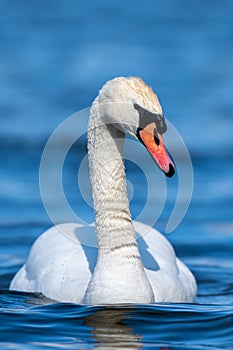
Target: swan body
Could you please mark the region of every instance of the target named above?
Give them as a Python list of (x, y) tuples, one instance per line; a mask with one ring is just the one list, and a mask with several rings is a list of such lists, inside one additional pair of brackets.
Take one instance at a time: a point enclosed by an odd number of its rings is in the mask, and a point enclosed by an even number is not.
[[(32, 247), (27, 261), (24, 266), (20, 269), (11, 282), (10, 289), (31, 292), (40, 292), (54, 300), (96, 305), (101, 304), (172, 302), (190, 302), (194, 301), (197, 289), (195, 279), (187, 267), (177, 258), (171, 245), (158, 231), (141, 223), (132, 222), (126, 190), (125, 174), (123, 160), (124, 135), (128, 133), (142, 142), (165, 174), (170, 177), (174, 174), (174, 166), (166, 152), (163, 142), (162, 133), (166, 131), (166, 126), (161, 107), (156, 94), (141, 79), (132, 77), (128, 78), (120, 77), (106, 83), (93, 103), (90, 115), (88, 131), (88, 151), (95, 215), (95, 226), (98, 248), (83, 246), (76, 233), (83, 229), (79, 224), (68, 223), (55, 226), (43, 233), (36, 241)], [(93, 226), (90, 226), (90, 235), (93, 234)], [(140, 237), (136, 241), (136, 231)], [(70, 233), (67, 239), (66, 231)]]
[[(69, 223), (56, 226), (49, 229), (40, 236), (32, 246), (28, 260), (24, 266), (20, 269), (12, 281), (11, 285), (11, 289), (16, 290), (22, 290), (28, 292), (40, 292), (52, 299), (64, 302), (84, 303), (84, 298), (86, 290), (96, 264), (98, 253), (98, 249), (94, 247), (85, 247), (79, 242), (78, 238), (71, 239), (66, 237), (63, 232), (72, 230), (75, 238), (75, 231), (82, 229), (81, 225)], [(140, 237), (137, 241), (144, 268), (153, 290), (154, 298), (154, 302), (189, 302), (193, 301), (196, 293), (196, 285), (194, 277), (187, 267), (175, 256), (174, 250), (170, 243), (155, 228), (150, 228), (146, 225), (135, 221), (134, 224), (135, 230)], [(124, 298), (129, 298), (132, 291), (129, 286), (124, 292)], [(121, 303), (123, 295), (120, 292), (113, 303)], [(107, 288), (106, 293), (106, 298), (112, 297), (111, 290)], [(124, 272), (124, 266), (118, 266), (120, 272)], [(139, 234), (145, 232), (147, 233), (142, 236)], [(116, 281), (113, 275), (114, 284)], [(139, 288), (136, 284), (135, 288)]]

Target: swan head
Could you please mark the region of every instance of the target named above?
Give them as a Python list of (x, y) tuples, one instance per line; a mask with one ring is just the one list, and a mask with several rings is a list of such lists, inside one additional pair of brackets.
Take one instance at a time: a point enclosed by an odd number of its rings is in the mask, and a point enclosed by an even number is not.
[(97, 99), (99, 108), (104, 119), (105, 123), (113, 125), (124, 133), (126, 133), (138, 139), (146, 148), (158, 166), (168, 177), (172, 177), (175, 172), (175, 167), (164, 145), (162, 134), (166, 132), (167, 128), (160, 103), (157, 96), (151, 87), (146, 84), (142, 79), (135, 77), (119, 77), (107, 82), (102, 88)]

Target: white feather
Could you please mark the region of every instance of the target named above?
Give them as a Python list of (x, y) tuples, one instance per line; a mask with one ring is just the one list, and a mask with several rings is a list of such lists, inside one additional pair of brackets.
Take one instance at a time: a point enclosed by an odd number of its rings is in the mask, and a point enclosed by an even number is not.
[[(156, 96), (150, 88), (138, 78), (117, 78), (107, 83), (100, 92), (92, 107), (89, 123), (88, 138), (88, 149), (90, 170), (96, 219), (95, 226), (99, 249), (82, 245), (77, 233), (84, 228), (80, 225), (70, 223), (56, 226), (43, 233), (36, 241), (32, 247), (27, 261), (11, 282), (10, 289), (31, 292), (40, 292), (52, 299), (59, 301), (92, 304), (139, 303), (166, 302), (192, 302), (196, 295), (196, 282), (191, 272), (176, 256), (170, 243), (156, 230), (138, 222), (132, 223), (126, 189), (124, 165), (122, 159), (124, 142), (123, 133), (135, 134), (139, 120), (138, 112), (133, 108), (133, 102), (137, 101), (153, 111), (161, 112), (161, 107)], [(89, 235), (93, 234), (93, 226), (89, 226)], [(139, 233), (140, 237), (136, 242), (135, 231)]]

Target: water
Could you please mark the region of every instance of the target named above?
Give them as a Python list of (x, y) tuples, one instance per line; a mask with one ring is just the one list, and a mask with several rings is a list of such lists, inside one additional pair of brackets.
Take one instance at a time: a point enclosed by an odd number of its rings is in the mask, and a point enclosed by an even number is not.
[(43, 306), (35, 305), (42, 303), (41, 298), (37, 300), (35, 296), (18, 295), (14, 293), (7, 296), (19, 305), (15, 310), (9, 309), (3, 313), (4, 321), (2, 340), (7, 348), (12, 343), (12, 332), (19, 340), (18, 348), (36, 348), (42, 346), (46, 348), (58, 347), (75, 349), (80, 348), (94, 347), (99, 349), (120, 348), (140, 349), (144, 347), (160, 349), (178, 349), (203, 348), (220, 348), (231, 348), (232, 336), (231, 328), (232, 320), (232, 308), (228, 306), (214, 307), (210, 305), (184, 305), (180, 304), (130, 307), (123, 306), (115, 307), (85, 307), (66, 304), (55, 304)]
[[(232, 52), (233, 29), (232, 24), (233, 3), (229, 1), (196, 1), (192, 3), (180, 0), (159, 3), (155, 1), (110, 3), (103, 0), (98, 2), (52, 1), (3, 1), (0, 5), (1, 62), (0, 105), (1, 114), (0, 141), (1, 162), (0, 175), (1, 186), (0, 239), (0, 340), (2, 349), (79, 348), (108, 348), (209, 349), (233, 349), (233, 267), (232, 176), (233, 172), (232, 151), (232, 73), (233, 69)], [(177, 253), (194, 272), (198, 283), (198, 296), (195, 304), (169, 304), (104, 307), (94, 307), (55, 303), (39, 295), (27, 294), (8, 291), (9, 284), (14, 274), (23, 263), (35, 238), (51, 224), (41, 202), (38, 183), (38, 168), (43, 147), (48, 136), (60, 122), (74, 112), (90, 105), (99, 87), (107, 80), (118, 75), (139, 75), (158, 91), (167, 117), (176, 127), (186, 142), (192, 157), (195, 180), (192, 200), (188, 213), (180, 226), (167, 237), (173, 244)], [(71, 151), (65, 165), (64, 189), (73, 208), (81, 211), (87, 220), (93, 221), (93, 213), (77, 192), (77, 165), (85, 152), (84, 138)], [(127, 163), (128, 178), (133, 187), (131, 207), (134, 218), (143, 206), (145, 199), (136, 188), (146, 188), (145, 181), (137, 168)], [(158, 228), (163, 231), (176, 198), (177, 182), (169, 180), (166, 206), (157, 224)]]

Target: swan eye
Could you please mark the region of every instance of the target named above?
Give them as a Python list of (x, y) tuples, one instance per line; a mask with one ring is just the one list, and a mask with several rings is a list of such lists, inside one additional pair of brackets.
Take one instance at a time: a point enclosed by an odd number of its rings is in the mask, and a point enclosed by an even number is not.
[(164, 115), (156, 114), (156, 124), (158, 132), (162, 134), (166, 132), (167, 130), (167, 124), (166, 126)]
[(134, 103), (134, 108), (138, 111), (139, 115), (139, 127), (143, 129), (148, 125), (154, 122), (156, 125), (156, 126), (158, 133), (162, 134), (166, 132), (167, 128), (167, 127), (164, 116), (165, 115), (153, 113), (148, 111), (136, 103)]

